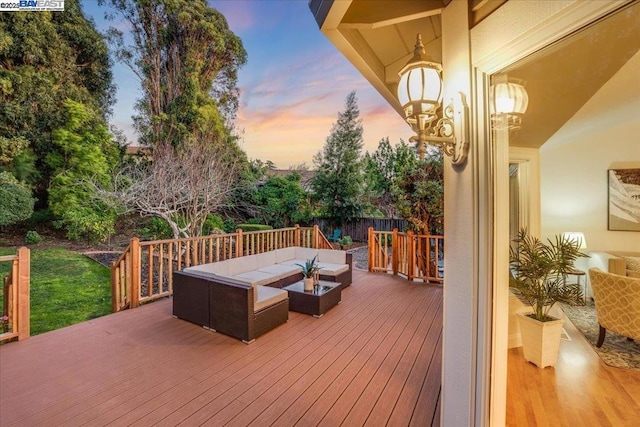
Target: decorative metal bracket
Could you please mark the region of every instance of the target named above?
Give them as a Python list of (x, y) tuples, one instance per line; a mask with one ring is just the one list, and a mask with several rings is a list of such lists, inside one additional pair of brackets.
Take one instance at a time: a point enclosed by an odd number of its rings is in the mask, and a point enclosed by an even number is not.
[(418, 143), (419, 150), (425, 150), (425, 142), (438, 147), (450, 158), (453, 165), (459, 165), (464, 163), (467, 157), (469, 146), (468, 111), (468, 106), (464, 94), (459, 91), (459, 99), (456, 100), (452, 99), (451, 103), (444, 107), (443, 112), (443, 117), (437, 120), (435, 126), (430, 126), (429, 122), (425, 123), (425, 126), (418, 126), (418, 129), (414, 129), (418, 135), (410, 138), (410, 141)]

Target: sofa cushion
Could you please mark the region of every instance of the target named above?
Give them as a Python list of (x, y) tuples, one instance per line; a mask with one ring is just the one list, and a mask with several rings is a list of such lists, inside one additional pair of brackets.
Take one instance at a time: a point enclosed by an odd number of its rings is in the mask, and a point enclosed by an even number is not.
[(275, 276), (267, 273), (254, 271), (250, 271), (236, 275), (226, 275), (216, 274), (213, 279), (222, 283), (243, 285), (247, 287), (254, 286), (259, 284), (266, 285), (276, 280)]
[(309, 248), (301, 247), (295, 247), (295, 258), (304, 260), (304, 261), (312, 259), (318, 255), (318, 249)]
[(254, 255), (250, 255), (242, 257), (230, 259), (224, 262), (228, 263), (228, 269), (227, 274), (234, 276), (253, 270), (257, 267), (257, 257)]
[(301, 269), (297, 266), (286, 265), (282, 264), (275, 264), (259, 268), (258, 271), (263, 272), (274, 275), (278, 277), (278, 279), (282, 279), (288, 277), (297, 273), (300, 273)]
[(305, 264), (307, 260), (305, 259), (294, 259), (288, 260), (281, 263), (280, 264), (280, 265), (293, 266), (297, 267), (301, 272), (301, 266), (305, 265)]
[(260, 268), (276, 264), (276, 258), (275, 251), (270, 251), (266, 252), (255, 255), (257, 260), (257, 265), (254, 266), (254, 269), (260, 269)]
[(285, 300), (288, 298), (288, 292), (284, 290), (270, 287), (266, 286), (262, 286), (258, 285), (254, 289), (255, 294), (257, 295), (257, 299), (254, 305), (254, 312), (257, 312), (272, 305)]
[(274, 282), (278, 279), (277, 275), (270, 273), (259, 271), (248, 271), (232, 277), (241, 280), (245, 280), (253, 286), (260, 285), (264, 286)]
[(320, 268), (319, 272), (321, 275), (336, 276), (340, 274), (349, 270), (348, 264), (342, 264), (322, 263), (317, 264)]
[(228, 274), (228, 265), (226, 261), (220, 261), (222, 262), (217, 262), (205, 264), (189, 267), (184, 269), (185, 272), (198, 272), (203, 273), (222, 274)]
[(318, 261), (321, 262), (333, 264), (346, 264), (346, 252), (341, 250), (319, 249), (318, 252)]
[(276, 263), (281, 263), (295, 259), (295, 254), (296, 252), (295, 247), (286, 247), (288, 248), (277, 249), (275, 252), (276, 259)]
[(636, 272), (640, 272), (640, 257), (636, 257), (624, 256), (622, 257), (625, 261), (626, 265), (626, 269), (632, 271)]

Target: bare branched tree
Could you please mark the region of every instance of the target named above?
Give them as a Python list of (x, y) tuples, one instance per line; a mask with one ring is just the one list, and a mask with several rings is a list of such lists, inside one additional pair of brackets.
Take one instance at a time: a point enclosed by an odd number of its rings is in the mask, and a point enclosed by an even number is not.
[(99, 189), (100, 197), (117, 203), (123, 207), (125, 212), (136, 212), (143, 216), (150, 216), (162, 218), (169, 224), (173, 232), (174, 238), (199, 236), (201, 233), (207, 214), (218, 211), (226, 206), (229, 197), (237, 187), (239, 162), (227, 143), (212, 143), (200, 138), (186, 144), (179, 150), (167, 145), (156, 147), (150, 160), (141, 162), (130, 162), (122, 167), (114, 176), (112, 189)]

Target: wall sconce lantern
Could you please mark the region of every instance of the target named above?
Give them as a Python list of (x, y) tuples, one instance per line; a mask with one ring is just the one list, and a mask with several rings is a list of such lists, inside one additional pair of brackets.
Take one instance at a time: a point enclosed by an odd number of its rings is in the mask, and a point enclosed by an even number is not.
[(398, 99), (405, 113), (405, 120), (418, 135), (410, 138), (410, 142), (417, 142), (419, 158), (423, 161), (426, 150), (426, 143), (438, 146), (446, 155), (450, 156), (454, 165), (462, 164), (466, 160), (468, 149), (468, 108), (463, 94), (459, 92), (459, 100), (453, 101), (443, 109), (442, 117), (438, 118), (437, 110), (440, 108), (442, 99), (442, 81), (441, 76), (442, 66), (426, 55), (420, 34), (418, 33), (413, 57), (399, 72), (400, 79), (397, 91)]
[(494, 129), (503, 129), (516, 130), (520, 128), (523, 116), (527, 109), (529, 100), (527, 92), (524, 87), (525, 82), (514, 78), (509, 78), (505, 75), (494, 77), (494, 83), (491, 87), (489, 95), (490, 109)]

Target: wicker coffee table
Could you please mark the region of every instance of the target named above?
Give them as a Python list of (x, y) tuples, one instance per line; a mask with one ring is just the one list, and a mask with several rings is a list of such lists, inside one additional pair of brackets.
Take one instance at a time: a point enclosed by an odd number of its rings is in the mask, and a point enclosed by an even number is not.
[(282, 288), (288, 291), (289, 301), (289, 310), (312, 315), (317, 318), (321, 317), (328, 310), (341, 302), (341, 294), (340, 283), (325, 281), (319, 281), (319, 284), (314, 286), (314, 291), (304, 291), (304, 284), (302, 280), (291, 285)]

